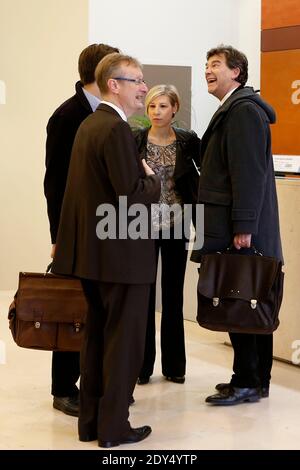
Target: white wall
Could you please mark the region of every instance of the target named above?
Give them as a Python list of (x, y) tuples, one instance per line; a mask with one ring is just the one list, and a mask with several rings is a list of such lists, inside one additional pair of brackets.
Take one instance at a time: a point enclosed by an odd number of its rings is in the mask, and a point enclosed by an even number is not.
[(249, 64), (249, 75), (248, 84), (252, 86), (256, 89), (260, 89), (260, 42), (261, 36), (260, 32), (261, 28), (261, 0), (238, 0), (239, 8), (238, 33), (238, 45), (239, 49), (246, 53)]
[(120, 0), (104, 3), (97, 0), (90, 0), (89, 24), (89, 34), (90, 42), (104, 41), (120, 47), (122, 51), (135, 56), (144, 64), (186, 65), (192, 67), (192, 126), (201, 136), (219, 102), (213, 97), (208, 95), (204, 74), (207, 50), (221, 43), (230, 44), (243, 50), (251, 63), (251, 76), (255, 81), (255, 87), (259, 84), (260, 18), (260, 6), (261, 0), (215, 0), (211, 2), (204, 0), (153, 0), (147, 3), (139, 3)]
[[(0, 265), (0, 289), (16, 289), (19, 271), (42, 271), (49, 262), (50, 248), (50, 239), (45, 200), (43, 193), (43, 183), (45, 160), (45, 128), (49, 117), (59, 104), (74, 93), (74, 83), (78, 79), (77, 66), (79, 52), (88, 44), (88, 0), (1, 0), (0, 19), (0, 79), (2, 83), (2, 97), (0, 103)], [(3, 95), (6, 88), (6, 101)]]

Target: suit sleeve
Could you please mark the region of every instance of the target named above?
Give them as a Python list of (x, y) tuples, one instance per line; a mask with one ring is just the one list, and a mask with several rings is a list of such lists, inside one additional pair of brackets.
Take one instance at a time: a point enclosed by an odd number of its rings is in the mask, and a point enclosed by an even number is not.
[(122, 195), (126, 195), (128, 199), (128, 204), (140, 203), (145, 204), (150, 204), (159, 200), (161, 184), (159, 177), (155, 175), (150, 176), (146, 176), (139, 156), (136, 144), (133, 137), (132, 132), (128, 124), (124, 121), (118, 121), (118, 123), (113, 127), (105, 141), (104, 153), (110, 181), (115, 191), (117, 197)]
[(58, 228), (61, 209), (66, 183), (73, 141), (77, 130), (68, 119), (65, 115), (53, 115), (50, 119), (47, 126), (46, 155), (46, 169), (44, 181), (44, 192), (47, 202), (47, 209), (50, 226), (51, 241), (55, 244)]
[(268, 124), (262, 117), (255, 104), (250, 103), (238, 105), (232, 112), (233, 114), (229, 122), (227, 131), (225, 144), (227, 149), (229, 173), (231, 180), (233, 205), (232, 203), (232, 212), (233, 234), (242, 233), (257, 234), (260, 216), (264, 197), (268, 163), (266, 151), (267, 147)]

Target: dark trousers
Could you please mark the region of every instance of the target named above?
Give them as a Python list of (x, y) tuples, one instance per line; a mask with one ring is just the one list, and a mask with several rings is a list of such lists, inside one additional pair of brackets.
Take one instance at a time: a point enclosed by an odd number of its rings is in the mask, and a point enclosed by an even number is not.
[[(161, 281), (162, 303), (161, 332), (161, 351), (162, 373), (165, 376), (184, 376), (186, 367), (183, 310), (183, 290), (187, 256), (186, 243), (187, 239), (172, 239), (166, 240), (159, 238), (156, 242), (156, 253), (158, 262), (159, 250), (161, 254)], [(148, 315), (144, 361), (139, 377), (150, 377), (153, 372), (156, 352), (155, 339), (155, 318), (156, 286), (154, 283), (151, 287)]]
[(76, 385), (80, 375), (80, 352), (66, 352), (54, 351), (52, 355), (52, 382), (51, 391), (52, 395), (56, 396), (61, 397), (73, 396), (78, 395), (78, 388)]
[(137, 285), (106, 283), (86, 280), (82, 280), (83, 287), (89, 306), (84, 339), (81, 354), (80, 404), (79, 421), (79, 435), (96, 434), (98, 439), (110, 441), (118, 440), (128, 432), (130, 428), (128, 417), (129, 400), (133, 392), (143, 358), (150, 285)]
[(247, 387), (254, 388), (259, 386), (264, 387), (269, 387), (271, 376), (273, 349), (273, 334), (266, 335), (262, 334), (260, 335), (251, 334), (231, 333), (229, 334), (234, 351), (233, 371), (234, 373), (231, 380), (233, 386), (242, 388)]

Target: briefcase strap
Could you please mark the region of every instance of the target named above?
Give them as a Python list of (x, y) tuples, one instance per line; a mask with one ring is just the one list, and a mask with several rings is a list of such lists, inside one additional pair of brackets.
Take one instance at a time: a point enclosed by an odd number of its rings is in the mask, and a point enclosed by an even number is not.
[(52, 267), (53, 262), (51, 261), (49, 265), (48, 265), (46, 269), (46, 273), (49, 273)]

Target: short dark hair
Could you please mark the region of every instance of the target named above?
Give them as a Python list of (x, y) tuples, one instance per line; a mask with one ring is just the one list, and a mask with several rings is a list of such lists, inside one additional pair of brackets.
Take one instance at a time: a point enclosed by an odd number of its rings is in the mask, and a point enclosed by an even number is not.
[(80, 77), (81, 82), (85, 85), (95, 82), (95, 70), (97, 65), (100, 61), (104, 57), (108, 54), (113, 53), (118, 53), (120, 49), (104, 44), (94, 44), (90, 45), (84, 49), (81, 53), (79, 57), (78, 64), (78, 70)]
[(238, 82), (243, 86), (245, 85), (248, 79), (248, 61), (246, 55), (240, 51), (236, 49), (231, 46), (227, 46), (222, 44), (214, 48), (213, 48), (208, 51), (206, 56), (207, 60), (214, 55), (218, 55), (223, 54), (225, 57), (227, 66), (231, 69), (239, 68), (240, 73), (236, 80)]

